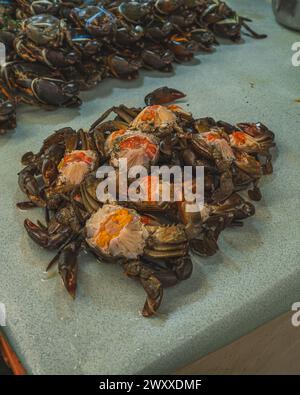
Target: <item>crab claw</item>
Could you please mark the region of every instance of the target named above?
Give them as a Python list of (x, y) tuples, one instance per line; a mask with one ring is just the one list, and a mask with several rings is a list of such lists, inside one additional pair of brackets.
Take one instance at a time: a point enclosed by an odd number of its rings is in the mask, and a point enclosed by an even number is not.
[(110, 72), (115, 78), (126, 79), (130, 80), (131, 79), (136, 78), (138, 74), (139, 65), (132, 63), (134, 62), (129, 63), (126, 59), (116, 55), (112, 55), (107, 58), (107, 65)]
[(172, 260), (173, 269), (175, 273), (178, 280), (181, 281), (188, 279), (191, 275), (193, 270), (193, 265), (190, 256), (184, 256), (186, 257), (179, 258)]
[(147, 106), (152, 105), (157, 105), (162, 104), (169, 103), (182, 98), (186, 96), (184, 93), (175, 89), (166, 86), (159, 88), (149, 93), (145, 98), (145, 102)]
[(196, 240), (196, 239), (191, 241), (191, 245), (193, 252), (201, 256), (213, 256), (219, 249), (218, 245), (216, 240), (212, 238), (205, 238), (202, 240)]
[(24, 168), (18, 175), (18, 183), (19, 185), (21, 190), (28, 196), (29, 200), (36, 204), (36, 205), (40, 207), (44, 207), (45, 206), (45, 202), (40, 195), (40, 193), (38, 183), (35, 177), (36, 167), (33, 165), (29, 165)]
[(24, 226), (27, 232), (31, 239), (41, 246), (47, 249), (56, 249), (60, 247), (63, 243), (67, 241), (71, 234), (71, 228), (64, 226), (59, 226), (53, 233), (49, 233), (47, 228), (35, 224), (31, 221), (29, 219), (25, 219)]
[(62, 251), (58, 263), (58, 270), (61, 277), (63, 281), (65, 287), (72, 298), (74, 299), (76, 294), (77, 283), (78, 263), (77, 259), (80, 247), (80, 243), (72, 242), (65, 247)]
[(225, 200), (232, 194), (234, 190), (234, 186), (232, 178), (230, 171), (226, 171), (220, 175), (220, 185), (218, 189), (217, 189), (213, 192), (212, 196), (214, 203), (216, 203), (221, 202)]
[(38, 101), (47, 105), (58, 107), (61, 106), (73, 106), (80, 105), (81, 101), (77, 95), (79, 91), (77, 84), (73, 82), (64, 82), (66, 81), (50, 78), (35, 78), (32, 82), (32, 90), (34, 94)]
[(161, 282), (155, 275), (153, 271), (145, 266), (139, 261), (129, 261), (124, 264), (124, 271), (126, 275), (130, 277), (139, 279), (147, 295), (147, 297), (141, 314), (145, 317), (149, 317), (155, 314), (161, 303), (163, 296), (163, 287)]
[(161, 303), (163, 295), (163, 288), (161, 282), (153, 275), (152, 275), (146, 279), (141, 279), (141, 282), (147, 294), (147, 298), (142, 311), (142, 315), (145, 317), (149, 317), (155, 314), (159, 307)]

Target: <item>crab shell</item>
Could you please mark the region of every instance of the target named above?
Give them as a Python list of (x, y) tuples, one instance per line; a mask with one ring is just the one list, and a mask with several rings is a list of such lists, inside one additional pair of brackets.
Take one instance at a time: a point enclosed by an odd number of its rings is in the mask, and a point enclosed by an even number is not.
[(52, 15), (42, 14), (38, 15), (35, 15), (23, 21), (22, 26), (23, 31), (25, 31), (28, 38), (38, 45), (48, 45), (55, 42), (60, 40), (60, 37), (65, 26), (64, 22), (60, 20)]
[(135, 210), (129, 209), (116, 205), (106, 204), (91, 216), (89, 220), (86, 223), (86, 241), (91, 247), (105, 257), (110, 258), (112, 257), (130, 259), (134, 259), (143, 254), (147, 239), (149, 235), (140, 217)]
[(230, 145), (226, 139), (217, 131), (219, 130), (212, 130), (208, 132), (201, 133), (201, 137), (204, 139), (207, 144), (216, 148), (221, 154), (224, 160), (227, 160), (231, 162), (235, 159), (235, 156), (233, 151)]
[[(135, 203), (137, 207), (148, 207), (149, 211), (151, 208), (155, 209), (155, 207), (163, 206), (167, 202), (163, 200), (163, 192), (164, 188), (171, 193), (167, 200), (169, 200), (174, 203), (175, 200), (173, 184), (169, 183), (170, 182), (164, 180), (160, 180), (159, 176), (153, 175), (148, 175), (139, 179), (139, 200)], [(129, 186), (128, 191), (129, 196), (136, 191), (136, 187), (134, 184)]]
[(239, 131), (235, 131), (230, 134), (230, 145), (234, 148), (238, 150), (240, 150), (251, 153), (252, 152), (259, 152), (260, 150), (260, 144), (253, 137), (249, 135), (244, 132)]
[(127, 159), (127, 167), (129, 168), (136, 165), (141, 165), (147, 167), (157, 162), (159, 154), (159, 145), (158, 141), (154, 136), (135, 130), (126, 130), (122, 129), (112, 133), (107, 139), (105, 145), (105, 150), (107, 155), (110, 156), (110, 162), (116, 169), (119, 165), (119, 159)]
[(60, 162), (58, 166), (59, 174), (59, 181), (62, 183), (66, 183), (72, 185), (78, 185), (82, 182), (84, 178), (90, 171), (94, 169), (97, 159), (96, 153), (91, 150), (76, 150), (65, 154), (63, 158)]
[(143, 131), (147, 131), (155, 129), (162, 129), (171, 126), (175, 124), (177, 120), (176, 114), (170, 109), (166, 107), (159, 105), (151, 105), (153, 106), (148, 106), (144, 108), (132, 122), (130, 127), (134, 128), (139, 129)]

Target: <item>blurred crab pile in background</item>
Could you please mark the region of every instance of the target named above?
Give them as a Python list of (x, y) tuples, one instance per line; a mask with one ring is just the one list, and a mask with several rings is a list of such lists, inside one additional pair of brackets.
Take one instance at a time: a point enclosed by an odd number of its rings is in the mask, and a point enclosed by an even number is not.
[[(23, 169), (19, 172), (19, 186), (29, 199), (16, 205), (23, 210), (39, 207), (45, 211), (45, 221), (34, 223), (28, 219), (23, 223), (28, 234), (41, 247), (58, 251), (49, 264), (47, 270), (58, 264), (58, 271), (69, 294), (75, 298), (77, 284), (78, 256), (82, 250), (89, 252), (100, 261), (121, 263), (126, 275), (139, 280), (148, 295), (141, 313), (146, 317), (153, 315), (161, 304), (164, 289), (190, 277), (193, 268), (190, 252), (206, 257), (217, 253), (219, 235), (227, 227), (243, 225), (243, 220), (255, 214), (255, 207), (245, 196), (256, 202), (262, 198), (258, 183), (263, 175), (272, 173), (271, 155), (270, 151), (275, 145), (273, 133), (261, 123), (241, 123), (234, 125), (209, 118), (195, 118), (180, 106), (168, 103), (185, 96), (181, 91), (162, 86), (145, 97), (146, 108), (129, 108), (125, 105), (113, 107), (100, 116), (88, 130), (76, 130), (66, 127), (56, 131), (44, 141), (38, 153), (26, 152), (22, 158)], [(188, 166), (194, 170), (198, 167), (204, 168), (204, 204), (195, 211), (186, 210), (188, 201), (183, 197), (169, 200), (153, 198), (153, 190), (161, 191), (167, 181), (171, 191), (175, 190), (175, 181), (170, 177), (168, 181), (148, 171), (154, 164), (169, 169), (176, 164), (181, 170)], [(139, 178), (139, 191), (143, 190), (142, 198), (135, 201), (122, 199), (119, 193), (113, 201), (110, 197), (100, 200), (97, 191), (100, 181), (107, 178), (100, 179), (97, 170), (100, 165), (108, 165), (115, 170), (117, 185), (120, 179), (120, 159), (126, 160), (128, 169), (141, 164), (146, 170), (146, 174)], [(131, 188), (122, 181), (122, 190), (126, 192)], [(190, 184), (192, 189), (197, 175), (193, 173)]]
[(240, 16), (224, 2), (217, 0), (117, 0), (113, 1), (103, 0), (0, 0), (0, 41), (6, 46), (6, 61), (2, 66), (0, 85), (0, 134), (16, 126), (16, 106), (20, 103), (39, 105), (48, 108), (80, 105), (79, 91), (93, 87), (106, 77), (129, 79), (137, 77), (139, 69), (153, 69), (167, 72), (171, 71), (173, 62), (189, 61), (197, 51), (211, 52), (218, 43), (217, 37), (221, 36), (237, 42), (240, 38), (242, 29), (256, 39), (266, 37), (256, 33), (248, 26), (249, 19)]

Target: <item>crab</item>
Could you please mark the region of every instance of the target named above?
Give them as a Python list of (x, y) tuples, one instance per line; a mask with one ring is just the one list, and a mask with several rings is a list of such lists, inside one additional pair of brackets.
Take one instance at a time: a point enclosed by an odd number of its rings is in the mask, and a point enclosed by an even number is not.
[(144, 49), (141, 53), (141, 58), (143, 63), (143, 67), (148, 69), (161, 70), (159, 71), (169, 72), (173, 70), (172, 63), (174, 59), (173, 53), (169, 50), (162, 47), (158, 45), (151, 45)]
[(225, 2), (218, 0), (214, 0), (206, 5), (206, 9), (201, 13), (200, 19), (200, 23), (205, 25), (209, 27), (212, 31), (218, 35), (231, 39), (232, 41), (236, 41), (240, 40), (241, 36), (241, 32), (242, 26), (254, 38), (258, 39), (262, 39), (268, 37), (264, 34), (259, 34), (252, 30), (246, 22), (251, 20), (240, 16), (228, 6)]
[(57, 14), (58, 10), (59, 10), (60, 2), (59, 0), (29, 0), (31, 1), (23, 0), (16, 0), (19, 10), (19, 17), (24, 17), (32, 16), (40, 14), (49, 14), (53, 15)]
[(120, 159), (126, 158), (128, 168), (138, 165), (142, 165), (148, 167), (156, 163), (159, 155), (159, 142), (154, 136), (135, 130), (126, 130), (122, 129), (114, 132), (108, 137), (105, 144), (106, 156), (110, 158), (110, 162), (114, 167), (118, 167)]
[[(76, 131), (70, 128), (64, 128), (57, 131), (45, 140), (41, 149), (36, 155), (29, 151), (23, 155), (22, 162), (25, 166), (19, 173), (19, 185), (22, 191), (27, 195), (29, 202), (22, 202), (17, 205), (21, 208), (36, 206), (44, 207), (47, 206), (51, 208), (58, 206), (63, 198), (62, 195), (71, 191), (82, 182), (85, 176), (97, 168), (102, 161), (104, 140), (102, 134), (95, 132), (91, 134), (82, 130)], [(43, 182), (43, 188), (39, 186), (38, 179), (41, 175)]]
[(0, 135), (5, 133), (8, 131), (6, 130), (14, 129), (16, 126), (16, 107), (15, 102), (13, 98), (8, 92), (7, 88), (4, 82), (5, 81), (0, 80)]
[[(100, 261), (118, 262), (123, 266), (125, 274), (129, 277), (139, 279), (146, 292), (147, 298), (142, 311), (143, 316), (148, 317), (155, 314), (161, 303), (163, 295), (163, 287), (174, 285), (180, 281), (187, 279), (192, 274), (192, 266), (188, 251), (188, 244), (183, 227), (179, 225), (162, 225), (147, 217), (140, 216), (135, 210), (116, 205), (105, 204), (93, 213), (86, 222), (84, 228), (80, 227), (80, 223), (75, 220), (76, 212), (72, 206), (68, 205), (62, 208), (49, 222), (47, 227), (32, 222), (26, 218), (24, 225), (30, 237), (36, 242), (45, 248), (52, 249), (60, 249), (54, 261), (58, 260), (58, 269), (67, 290), (71, 296), (75, 297), (77, 282), (77, 273), (78, 267), (77, 256), (81, 249), (89, 251), (98, 257)], [(54, 264), (53, 259), (48, 267), (49, 268)]]
[[(188, 244), (183, 227), (179, 225), (162, 226), (158, 223), (143, 218), (134, 210), (115, 205), (104, 205), (87, 221), (86, 226), (87, 243), (94, 253), (105, 260), (117, 259), (121, 262), (127, 275), (140, 280), (147, 294), (147, 298), (142, 313), (146, 317), (154, 314), (161, 303), (164, 285), (172, 285), (191, 276), (192, 266), (188, 254)], [(160, 267), (159, 262), (164, 259), (164, 265)]]
[(119, 17), (124, 18), (125, 21), (130, 23), (139, 25), (146, 21), (149, 23), (149, 17), (151, 20), (151, 3), (144, 1), (122, 1), (117, 8), (117, 12)]
[[(131, 109), (123, 105), (117, 107), (113, 107), (107, 110), (93, 125), (94, 128), (98, 124), (99, 124), (113, 112), (117, 113), (117, 118), (121, 120), (130, 130), (138, 130), (146, 133), (150, 133), (160, 138), (169, 135), (175, 131), (181, 132), (180, 124), (183, 119), (187, 120), (191, 119), (191, 114), (180, 107), (181, 106), (175, 105), (163, 106), (159, 104), (152, 104), (154, 105), (146, 106), (143, 110), (135, 109)], [(170, 99), (174, 100), (183, 95), (178, 91), (174, 90), (166, 100)], [(152, 100), (160, 102), (164, 102), (164, 99), (159, 97), (150, 99), (151, 95), (147, 95), (147, 101)]]
[(29, 18), (24, 20), (21, 25), (21, 29), (27, 38), (37, 45), (47, 46), (48, 47), (57, 48), (61, 47), (64, 41), (71, 43), (70, 34), (66, 24), (63, 19), (59, 19), (52, 15), (46, 14), (39, 15), (35, 15)]
[[(27, 152), (22, 159), (23, 168), (19, 174), (19, 186), (29, 199), (18, 204), (19, 209), (44, 208), (46, 222), (25, 220), (24, 225), (29, 237), (43, 248), (57, 251), (48, 265), (47, 271), (57, 263), (58, 271), (69, 294), (74, 298), (76, 294), (80, 251), (87, 251), (100, 261), (118, 263), (123, 267), (125, 274), (140, 281), (147, 295), (142, 313), (146, 318), (155, 315), (161, 305), (164, 287), (174, 285), (190, 276), (193, 268), (190, 252), (204, 257), (218, 253), (220, 235), (227, 227), (242, 226), (244, 220), (254, 215), (255, 207), (238, 192), (247, 190), (250, 198), (257, 201), (262, 197), (257, 184), (265, 172), (266, 163), (262, 162), (260, 156), (269, 158), (271, 148), (275, 147), (274, 134), (262, 123), (241, 123), (234, 125), (211, 118), (194, 119), (192, 114), (177, 105), (168, 103), (185, 96), (182, 92), (166, 87), (161, 87), (145, 96), (146, 107), (138, 108), (122, 105), (110, 108), (95, 121), (88, 130), (65, 128), (58, 130), (46, 139), (38, 153)], [(176, 164), (181, 169), (185, 166), (191, 166), (191, 177), (182, 184), (170, 167)], [(197, 190), (197, 166), (204, 166), (204, 189)], [(153, 165), (164, 165), (169, 172), (168, 179), (161, 173), (152, 173)], [(110, 192), (109, 184), (111, 170), (114, 176), (116, 194)], [(136, 181), (134, 165), (143, 165), (143, 171)], [(121, 159), (127, 160), (128, 168), (124, 177), (124, 170), (120, 164)], [(116, 114), (115, 118), (107, 119), (112, 112)], [(192, 193), (193, 203), (185, 190)], [(105, 167), (97, 169), (100, 164)]]
[[(255, 38), (263, 38), (267, 36), (255, 33), (248, 25), (249, 19), (240, 16), (223, 1), (215, 0), (104, 0), (98, 1), (66, 0), (17, 0), (16, 2), (4, 1), (0, 8), (0, 41), (5, 44), (7, 52), (7, 62), (23, 60), (27, 64), (32, 63), (38, 66), (44, 65), (48, 67), (45, 75), (43, 71), (37, 73), (34, 84), (29, 86), (28, 78), (13, 76), (8, 87), (12, 96), (16, 95), (18, 103), (22, 95), (22, 103), (56, 107), (55, 102), (61, 105), (79, 105), (80, 101), (77, 97), (78, 90), (92, 89), (105, 78), (132, 80), (138, 77), (140, 69), (155, 70), (162, 72), (174, 72), (173, 64), (191, 60), (198, 51), (213, 52), (217, 43), (216, 36), (224, 36), (234, 41), (239, 40), (243, 31)], [(49, 89), (49, 100), (45, 93)]]
[(123, 21), (121, 25), (117, 27), (114, 38), (114, 45), (121, 50), (125, 47), (129, 49), (134, 49), (138, 50), (139, 48), (143, 46), (142, 41), (141, 41), (144, 35), (144, 29), (141, 25), (131, 26)]
[[(248, 191), (249, 197), (254, 200), (261, 200), (261, 194), (258, 187), (258, 183), (263, 173), (268, 174), (272, 173), (272, 157), (269, 150), (275, 146), (274, 139), (274, 133), (261, 123), (239, 123), (235, 126), (221, 121), (216, 122), (213, 118), (204, 118), (196, 120), (194, 125), (199, 135), (192, 139), (192, 143), (198, 152), (209, 157), (209, 149), (204, 145), (209, 145), (217, 148), (218, 152), (223, 156), (222, 166), (226, 163), (224, 176), (226, 181), (226, 188), (229, 195), (233, 188), (233, 183), (238, 188), (244, 188), (249, 185), (253, 184), (253, 189)], [(264, 164), (258, 157), (266, 157)], [(223, 199), (223, 193), (218, 197)], [(206, 141), (202, 143), (202, 137)]]
[(274, 133), (270, 130), (264, 125), (260, 123), (240, 123), (236, 125), (243, 131), (241, 132), (237, 131), (230, 134), (230, 139), (232, 146), (241, 151), (249, 153), (253, 153), (264, 157), (267, 159), (263, 165), (263, 170), (265, 174), (269, 174), (273, 171), (271, 162), (272, 158), (270, 151), (271, 148), (275, 147), (274, 138), (275, 138)]
[(104, 8), (100, 6), (88, 5), (83, 8), (72, 8), (69, 14), (69, 17), (74, 24), (78, 27), (83, 28), (90, 34), (94, 37), (98, 37), (101, 38), (105, 37), (109, 37), (115, 34), (116, 28), (116, 19), (114, 15), (110, 12)]
[(121, 56), (112, 54), (113, 55), (109, 55), (106, 59), (106, 69), (109, 75), (110, 75), (116, 78), (129, 80), (137, 78), (140, 65), (139, 63), (131, 60), (128, 60)]
[(53, 68), (63, 68), (74, 64), (80, 62), (80, 53), (77, 48), (73, 44), (71, 33), (68, 29), (64, 20), (59, 19), (52, 15), (40, 14), (24, 20), (21, 25), (21, 32), (16, 36), (15, 43), (15, 50), (20, 57), (26, 61), (43, 63)]
[(81, 101), (77, 95), (78, 93), (78, 88), (75, 82), (69, 81), (65, 81), (61, 75), (54, 72), (48, 67), (41, 64), (33, 64), (28, 62), (18, 61), (5, 63), (1, 70), (2, 77), (9, 91), (12, 92), (15, 97), (16, 102), (22, 102), (27, 104), (36, 105), (36, 104), (49, 109), (61, 106), (77, 106), (81, 104)]
[(179, 9), (183, 4), (183, 0), (157, 0), (154, 2), (154, 6), (156, 10), (160, 13), (168, 15), (173, 13)]

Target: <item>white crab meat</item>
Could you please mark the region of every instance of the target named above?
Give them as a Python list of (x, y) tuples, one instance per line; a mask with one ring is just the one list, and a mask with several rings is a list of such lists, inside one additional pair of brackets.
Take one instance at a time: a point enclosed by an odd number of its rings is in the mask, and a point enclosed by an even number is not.
[(147, 131), (150, 127), (159, 128), (163, 128), (172, 125), (176, 123), (176, 114), (170, 109), (166, 107), (159, 105), (149, 106), (145, 107), (131, 123), (131, 127)]
[[(160, 180), (159, 176), (153, 175), (142, 177), (139, 180), (138, 187), (134, 184), (128, 187), (128, 196), (133, 202), (136, 197), (136, 193), (138, 188), (138, 200), (143, 202), (147, 202), (150, 205), (154, 206), (158, 204), (163, 202), (163, 192), (166, 191), (167, 197), (171, 202), (175, 200), (174, 194), (174, 190), (173, 185), (168, 182), (164, 180)], [(134, 195), (134, 199), (130, 198)]]
[(235, 148), (240, 150), (244, 150), (246, 152), (252, 152), (256, 150), (259, 150), (259, 143), (252, 137), (244, 132), (238, 131), (236, 131), (230, 134), (230, 142), (231, 146)]
[(122, 257), (130, 259), (135, 259), (143, 253), (146, 243), (148, 237), (148, 233), (143, 224), (139, 215), (133, 210), (116, 205), (106, 204), (90, 217), (86, 224), (87, 243), (104, 254), (115, 257)]
[(94, 169), (96, 161), (96, 153), (91, 150), (76, 150), (65, 154), (58, 166), (59, 174), (60, 181), (66, 183), (73, 185), (77, 185), (81, 183), (87, 173)]
[(220, 135), (217, 131), (211, 131), (207, 132), (201, 133), (201, 137), (205, 140), (207, 144), (215, 147), (222, 155), (223, 159), (230, 161), (233, 161), (235, 158), (235, 156), (232, 149), (226, 139), (221, 136)]
[(117, 140), (126, 133), (128, 133), (129, 132), (125, 129), (120, 129), (111, 133), (107, 138), (105, 142), (105, 151), (107, 155), (111, 155), (110, 154), (113, 149), (115, 145)]
[(159, 153), (159, 146), (158, 142), (155, 137), (138, 131), (130, 131), (130, 130), (125, 133), (119, 133), (111, 138), (111, 139), (107, 144), (107, 149), (111, 148), (110, 160), (112, 165), (117, 168), (119, 164), (119, 159), (126, 159), (128, 168), (138, 165), (145, 166), (147, 167), (149, 164), (153, 164), (157, 161)]

